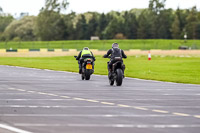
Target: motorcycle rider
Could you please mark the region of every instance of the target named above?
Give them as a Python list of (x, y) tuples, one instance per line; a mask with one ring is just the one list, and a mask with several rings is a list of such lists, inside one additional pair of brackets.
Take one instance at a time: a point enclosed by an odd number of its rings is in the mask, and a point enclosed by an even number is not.
[(88, 47), (84, 47), (82, 51), (80, 51), (80, 52), (76, 58), (77, 61), (78, 59), (79, 69), (79, 74), (81, 74), (82, 70), (82, 64), (85, 58), (91, 58), (95, 61), (96, 60), (93, 54), (89, 49)]
[[(127, 57), (122, 49), (120, 49), (118, 43), (113, 43), (112, 45), (112, 49), (110, 49), (106, 52), (108, 53), (103, 56), (105, 58), (109, 57), (109, 55), (111, 55), (110, 58), (111, 57), (109, 62), (108, 63), (109, 79), (111, 76), (112, 64), (116, 62), (117, 60), (116, 61), (115, 57), (121, 57), (121, 59), (123, 62), (122, 58), (127, 58)], [(125, 70), (125, 65), (124, 68)]]

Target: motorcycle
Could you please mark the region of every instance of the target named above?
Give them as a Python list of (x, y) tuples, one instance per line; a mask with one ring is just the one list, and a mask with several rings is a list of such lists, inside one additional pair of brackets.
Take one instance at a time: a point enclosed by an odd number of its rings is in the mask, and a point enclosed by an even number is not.
[[(108, 74), (109, 81), (109, 83), (112, 87), (114, 84), (115, 81), (117, 86), (121, 86), (123, 81), (124, 76), (125, 64), (124, 66), (123, 61), (121, 57), (115, 57), (114, 59), (115, 61), (112, 65), (110, 72), (108, 69), (109, 73)], [(112, 57), (108, 57), (106, 58), (110, 58)], [(109, 62), (107, 62), (108, 64), (109, 66)]]
[[(81, 65), (82, 69), (81, 74), (81, 79), (84, 80), (85, 79), (86, 80), (90, 80), (91, 75), (94, 73), (94, 60), (91, 58), (87, 58), (83, 59), (80, 60), (83, 60), (82, 67)], [(77, 56), (73, 56), (76, 58), (77, 58)]]

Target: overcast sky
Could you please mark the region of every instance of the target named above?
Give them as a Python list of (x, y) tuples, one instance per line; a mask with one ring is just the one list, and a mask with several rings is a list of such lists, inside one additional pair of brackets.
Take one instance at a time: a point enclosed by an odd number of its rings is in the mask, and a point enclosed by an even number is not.
[[(105, 13), (110, 11), (113, 10), (118, 11), (129, 10), (133, 8), (147, 8), (149, 3), (149, 0), (68, 0), (70, 4), (67, 10), (67, 13), (73, 11), (77, 13), (81, 13), (89, 11), (105, 12)], [(36, 15), (40, 12), (39, 11), (44, 5), (45, 0), (0, 0), (0, 7), (2, 7), (4, 12), (12, 14), (12, 15), (19, 14), (22, 12), (29, 12), (29, 15)], [(170, 8), (177, 9), (178, 6), (183, 9), (184, 8), (190, 8), (196, 5), (199, 11), (200, 7), (200, 0), (167, 0), (166, 4), (166, 8)]]

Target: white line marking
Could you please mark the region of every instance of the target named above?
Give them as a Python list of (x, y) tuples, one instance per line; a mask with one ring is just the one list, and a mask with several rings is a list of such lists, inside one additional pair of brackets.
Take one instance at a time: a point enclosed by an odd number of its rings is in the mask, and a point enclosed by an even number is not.
[(115, 103), (105, 102), (101, 102), (102, 104), (111, 105), (115, 105)]
[(13, 127), (3, 124), (0, 124), (0, 128), (2, 128), (13, 132), (20, 133), (31, 133), (31, 132), (20, 129)]
[(172, 112), (172, 114), (180, 116), (191, 116), (189, 114), (179, 113), (174, 112), (173, 114)]
[(17, 90), (14, 88), (7, 88), (10, 90)]
[(58, 106), (60, 105), (54, 106), (42, 106), (28, 105), (0, 105), (0, 108), (6, 108), (4, 107), (11, 108), (30, 108), (34, 107), (41, 108), (120, 108), (117, 106)]
[(133, 108), (141, 110), (149, 110), (149, 109), (142, 107), (133, 107)]
[(9, 117), (176, 117), (176, 115), (158, 115), (154, 114), (144, 115), (120, 115), (104, 114), (106, 115), (102, 114), (87, 114), (89, 115), (85, 114), (4, 114), (0, 116), (4, 117), (2, 116), (6, 117), (4, 116)]
[[(0, 101), (66, 101), (71, 100), (73, 99), (0, 99)], [(67, 98), (66, 96), (65, 98)]]
[(28, 91), (26, 92), (33, 93), (37, 93), (34, 91)]
[(0, 108), (6, 108), (4, 107), (11, 108), (107, 108), (112, 107), (117, 108), (117, 106), (58, 106), (60, 105), (52, 106), (43, 106), (29, 105), (0, 105)]
[(59, 95), (48, 93), (46, 95), (53, 96), (57, 96)]
[(116, 106), (125, 107), (132, 107), (128, 105), (119, 104)]
[(200, 99), (97, 99), (95, 100), (109, 101), (200, 101)]
[(200, 118), (200, 115), (194, 115), (195, 118)]
[(47, 95), (47, 93), (39, 92), (38, 93), (38, 94), (45, 95)]
[(137, 106), (140, 107), (153, 108), (200, 108), (200, 106)]
[(68, 96), (59, 96), (62, 98), (71, 98)]
[(98, 101), (90, 99), (85, 99), (85, 101), (92, 102), (96, 103), (100, 101)]
[(76, 97), (72, 99), (76, 100), (85, 101), (87, 99), (80, 98), (76, 98)]
[(164, 113), (169, 113), (169, 111), (159, 110), (152, 110), (153, 112)]
[(16, 90), (24, 92), (25, 91), (27, 90), (20, 89), (16, 89)]
[(199, 128), (200, 126), (200, 125), (181, 125), (177, 124), (169, 125), (140, 125), (124, 124), (44, 124), (40, 123), (36, 124), (26, 123), (16, 123), (13, 125), (17, 126), (28, 127), (113, 127), (130, 128)]

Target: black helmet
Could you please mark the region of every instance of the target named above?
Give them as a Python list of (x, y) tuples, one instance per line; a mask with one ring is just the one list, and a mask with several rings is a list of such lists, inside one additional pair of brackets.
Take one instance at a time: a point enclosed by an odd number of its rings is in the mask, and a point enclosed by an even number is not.
[(119, 48), (119, 47), (118, 43), (113, 43), (112, 46), (112, 48)]
[(89, 50), (89, 48), (88, 47), (84, 47), (83, 50)]

